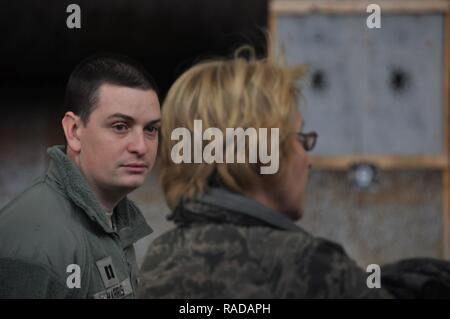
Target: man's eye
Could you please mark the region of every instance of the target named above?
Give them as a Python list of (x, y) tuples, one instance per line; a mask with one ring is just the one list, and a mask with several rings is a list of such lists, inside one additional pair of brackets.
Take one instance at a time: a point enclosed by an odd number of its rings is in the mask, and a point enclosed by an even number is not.
[(113, 129), (117, 132), (125, 132), (128, 128), (128, 126), (124, 124), (117, 124), (113, 126)]
[(159, 130), (159, 128), (158, 127), (150, 126), (152, 127), (148, 127), (147, 126), (146, 131), (151, 134), (156, 134)]

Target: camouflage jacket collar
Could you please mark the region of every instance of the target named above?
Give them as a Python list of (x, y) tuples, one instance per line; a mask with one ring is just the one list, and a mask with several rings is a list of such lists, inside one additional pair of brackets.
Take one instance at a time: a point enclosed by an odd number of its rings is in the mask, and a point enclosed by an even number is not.
[(239, 194), (231, 192), (223, 188), (212, 188), (209, 192), (195, 199), (187, 200), (183, 201), (174, 211), (170, 217), (176, 224), (201, 223), (231, 223), (249, 227), (254, 226), (264, 226), (284, 230), (304, 232), (304, 231), (291, 220), (283, 215), (267, 207), (262, 205), (254, 200)]

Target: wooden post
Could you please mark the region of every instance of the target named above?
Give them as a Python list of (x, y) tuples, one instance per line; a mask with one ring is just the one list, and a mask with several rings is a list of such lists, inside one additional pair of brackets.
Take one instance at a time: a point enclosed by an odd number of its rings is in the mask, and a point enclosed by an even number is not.
[(445, 27), (444, 58), (445, 56), (444, 65), (444, 72), (443, 87), (444, 91), (443, 98), (443, 124), (445, 137), (444, 154), (447, 160), (443, 173), (443, 191), (442, 210), (443, 234), (442, 257), (448, 261), (450, 258), (450, 182), (450, 132), (449, 128), (450, 124), (450, 52), (450, 10), (447, 10), (445, 17)]
[(400, 1), (386, 0), (371, 1), (351, 0), (308, 0), (304, 1), (294, 0), (279, 0), (270, 2), (270, 11), (279, 14), (309, 14), (313, 13), (334, 14), (366, 14), (367, 6), (372, 3), (379, 5), (383, 13), (400, 13), (404, 14), (411, 13), (445, 13), (450, 6), (450, 2), (446, 0), (404, 0)]

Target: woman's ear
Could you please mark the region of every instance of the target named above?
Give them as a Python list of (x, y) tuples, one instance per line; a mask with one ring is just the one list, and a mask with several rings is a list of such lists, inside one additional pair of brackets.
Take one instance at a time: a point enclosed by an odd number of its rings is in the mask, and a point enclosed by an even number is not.
[(79, 153), (81, 149), (81, 144), (79, 136), (82, 123), (80, 118), (72, 112), (66, 112), (62, 120), (62, 125), (67, 142), (67, 147), (76, 153)]

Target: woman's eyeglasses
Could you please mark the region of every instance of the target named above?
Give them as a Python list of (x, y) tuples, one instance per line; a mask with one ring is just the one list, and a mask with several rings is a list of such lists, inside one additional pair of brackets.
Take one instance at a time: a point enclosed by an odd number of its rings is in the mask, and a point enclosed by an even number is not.
[(297, 133), (298, 137), (299, 140), (305, 150), (306, 151), (310, 151), (315, 147), (318, 136), (319, 135), (315, 132), (311, 132), (307, 133), (298, 132), (300, 133)]

